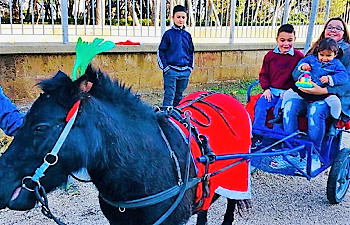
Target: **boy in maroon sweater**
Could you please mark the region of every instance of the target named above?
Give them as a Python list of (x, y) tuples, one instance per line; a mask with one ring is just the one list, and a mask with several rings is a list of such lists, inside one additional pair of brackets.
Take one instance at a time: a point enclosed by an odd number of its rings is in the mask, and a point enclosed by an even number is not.
[(263, 64), (259, 76), (259, 81), (261, 86), (264, 91), (262, 95), (257, 102), (255, 108), (255, 113), (253, 125), (255, 127), (266, 127), (265, 124), (267, 112), (270, 108), (275, 107), (274, 112), (275, 117), (276, 117), (282, 102), (283, 95), (286, 90), (293, 87), (295, 83), (292, 76), (292, 72), (297, 64), (304, 56), (301, 52), (293, 48), (295, 37), (295, 31), (293, 26), (289, 24), (286, 24), (281, 26), (278, 30), (276, 41), (277, 41), (277, 45), (275, 49), (269, 51), (264, 57)]

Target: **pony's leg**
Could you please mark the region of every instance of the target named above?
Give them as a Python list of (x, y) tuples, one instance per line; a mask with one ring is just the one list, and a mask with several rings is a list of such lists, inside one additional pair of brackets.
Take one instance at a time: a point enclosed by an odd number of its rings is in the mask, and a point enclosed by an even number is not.
[(202, 210), (198, 212), (197, 215), (198, 215), (197, 220), (197, 225), (207, 225), (207, 216), (208, 210)]
[(222, 225), (232, 225), (232, 224), (234, 220), (234, 213), (235, 207), (237, 203), (237, 200), (230, 199), (226, 199), (228, 200), (226, 212), (224, 217), (224, 221), (223, 221)]

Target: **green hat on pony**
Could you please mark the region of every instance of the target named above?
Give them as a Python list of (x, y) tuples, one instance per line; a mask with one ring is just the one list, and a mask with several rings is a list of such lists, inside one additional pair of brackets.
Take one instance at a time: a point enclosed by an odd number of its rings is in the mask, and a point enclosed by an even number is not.
[(113, 49), (115, 45), (113, 42), (109, 41), (102, 42), (105, 40), (101, 38), (95, 38), (93, 42), (90, 45), (88, 42), (82, 41), (81, 37), (80, 36), (76, 45), (76, 57), (72, 73), (72, 80), (74, 81), (80, 76), (84, 74), (89, 64), (96, 55), (103, 52)]

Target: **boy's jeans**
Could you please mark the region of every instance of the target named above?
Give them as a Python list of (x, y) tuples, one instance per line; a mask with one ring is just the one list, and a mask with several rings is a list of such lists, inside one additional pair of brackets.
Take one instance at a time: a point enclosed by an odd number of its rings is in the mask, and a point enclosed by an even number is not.
[(310, 140), (313, 141), (315, 146), (317, 150), (321, 150), (322, 143), (326, 130), (326, 120), (330, 115), (330, 109), (328, 105), (322, 100), (310, 103), (302, 99), (292, 99), (286, 102), (284, 110), (283, 120), (284, 130), (291, 133), (298, 130), (298, 116), (306, 116), (308, 121), (308, 135)]
[(184, 91), (187, 87), (189, 81), (189, 77), (191, 72), (190, 70), (180, 71), (175, 70), (171, 68), (167, 71), (168, 72), (163, 73), (164, 85), (164, 91), (163, 106), (177, 106), (180, 101), (183, 97), (183, 93)]
[[(253, 126), (259, 128), (259, 127), (262, 128), (262, 127), (266, 128), (265, 124), (267, 113), (267, 112), (270, 108), (275, 107), (273, 113), (275, 117), (277, 116), (278, 112), (278, 110), (281, 106), (282, 100), (279, 96), (273, 95), (273, 97), (270, 102), (262, 96), (259, 98), (256, 104), (255, 109)], [(275, 129), (275, 124), (274, 127)]]

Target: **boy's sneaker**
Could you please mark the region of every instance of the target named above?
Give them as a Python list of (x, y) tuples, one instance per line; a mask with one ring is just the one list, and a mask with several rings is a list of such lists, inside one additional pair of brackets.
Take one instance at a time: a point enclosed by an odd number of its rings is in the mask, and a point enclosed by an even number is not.
[(279, 108), (278, 113), (275, 118), (268, 121), (270, 123), (275, 124), (279, 124), (283, 122), (283, 112), (281, 108), (280, 110)]
[(330, 119), (328, 134), (330, 136), (336, 136), (336, 132), (338, 120), (333, 118)]

